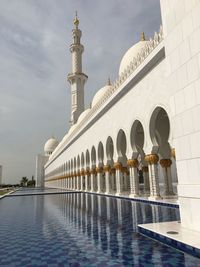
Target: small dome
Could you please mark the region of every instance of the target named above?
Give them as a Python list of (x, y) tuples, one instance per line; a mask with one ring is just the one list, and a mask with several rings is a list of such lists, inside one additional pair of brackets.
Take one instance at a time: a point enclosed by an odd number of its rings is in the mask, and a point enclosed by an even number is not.
[(89, 113), (90, 109), (89, 107), (88, 109), (84, 110), (80, 115), (78, 119), (77, 123), (81, 122), (88, 113)]
[(50, 140), (49, 138), (45, 144), (44, 149), (44, 151), (46, 156), (50, 156), (58, 145), (60, 143), (54, 138), (50, 138)]
[(94, 107), (103, 96), (111, 87), (112, 89), (112, 86), (110, 82), (110, 80), (107, 85), (98, 90), (97, 92), (93, 98), (92, 103), (92, 107)]
[(148, 42), (149, 44), (149, 41), (147, 41), (143, 39), (143, 40), (140, 41), (134, 45), (130, 48), (128, 50), (123, 57), (121, 61), (119, 70), (119, 74), (120, 76), (123, 71), (124, 73), (124, 71), (130, 64), (134, 57), (135, 58), (136, 58), (138, 53), (142, 51), (141, 50), (145, 47)]

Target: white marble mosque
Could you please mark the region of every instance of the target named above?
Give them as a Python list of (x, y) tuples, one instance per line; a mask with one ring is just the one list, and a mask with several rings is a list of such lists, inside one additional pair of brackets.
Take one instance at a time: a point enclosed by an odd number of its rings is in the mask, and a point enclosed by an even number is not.
[(200, 0), (160, 0), (161, 9), (162, 25), (155, 35), (147, 41), (143, 32), (140, 36), (140, 40), (135, 44), (124, 54), (119, 67), (119, 75), (114, 82), (109, 81), (95, 94), (90, 108), (85, 109), (84, 102), (84, 87), (89, 77), (82, 70), (82, 55), (84, 48), (80, 41), (82, 33), (79, 27), (79, 19), (75, 17), (70, 50), (72, 57), (72, 69), (67, 78), (71, 88), (71, 114), (70, 129), (59, 143), (54, 137), (47, 141), (44, 148), (45, 155), (38, 155), (37, 160), (37, 185), (41, 186), (87, 192), (99, 194), (122, 196), (133, 198), (144, 198), (153, 201), (178, 198), (181, 217), (181, 226), (188, 230), (200, 232), (200, 214), (198, 210), (200, 206), (200, 84)]

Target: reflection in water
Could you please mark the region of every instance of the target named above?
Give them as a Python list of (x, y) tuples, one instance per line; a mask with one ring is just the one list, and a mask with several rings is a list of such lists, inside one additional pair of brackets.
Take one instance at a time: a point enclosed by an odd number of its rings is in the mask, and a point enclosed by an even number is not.
[(157, 249), (156, 245), (152, 246), (152, 240), (149, 245), (145, 236), (141, 242), (141, 236), (137, 232), (137, 224), (164, 221), (179, 220), (179, 213), (178, 209), (155, 205), (114, 198), (82, 193), (74, 194), (62, 194), (50, 199), (51, 204), (54, 208), (53, 211), (55, 215), (55, 208), (60, 210), (62, 214), (70, 224), (77, 232), (77, 237), (84, 236), (88, 241), (93, 243), (95, 247), (98, 247), (104, 253), (108, 253), (110, 257), (116, 260), (118, 259), (125, 266), (127, 262), (130, 264), (141, 264), (144, 262), (144, 258), (148, 257), (148, 260), (153, 261), (152, 255), (156, 253), (156, 261), (162, 265), (162, 251)]
[(0, 224), (0, 266), (82, 266), (86, 267), (95, 266), (172, 266), (185, 267), (200, 266), (200, 259), (195, 258), (164, 245), (138, 234), (137, 224), (171, 220), (179, 220), (179, 213), (178, 209), (138, 202), (102, 196), (80, 193), (70, 193), (68, 194), (46, 195), (4, 198), (0, 202), (0, 213), (1, 217)]

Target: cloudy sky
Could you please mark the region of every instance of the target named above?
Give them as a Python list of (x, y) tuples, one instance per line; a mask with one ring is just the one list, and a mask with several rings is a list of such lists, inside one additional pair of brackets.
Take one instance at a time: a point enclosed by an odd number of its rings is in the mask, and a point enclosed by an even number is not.
[(83, 70), (89, 77), (85, 90), (85, 101), (87, 107), (96, 91), (105, 84), (109, 75), (113, 81), (117, 78), (119, 65), (122, 57), (126, 50), (139, 40), (140, 33), (144, 31), (147, 37), (153, 36), (154, 31), (158, 30), (161, 22), (159, 0), (25, 0), (0, 0), (0, 162), (3, 166), (3, 182), (18, 182), (23, 175), (29, 178), (35, 173), (35, 155), (43, 152), (43, 147), (46, 140), (53, 135), (60, 140), (68, 129), (68, 123), (70, 116), (70, 87), (66, 80), (66, 76), (71, 68), (71, 56), (69, 50), (69, 46), (71, 42), (71, 32), (74, 15), (77, 9), (80, 22), (79, 26), (82, 31), (82, 43), (85, 47), (83, 58)]

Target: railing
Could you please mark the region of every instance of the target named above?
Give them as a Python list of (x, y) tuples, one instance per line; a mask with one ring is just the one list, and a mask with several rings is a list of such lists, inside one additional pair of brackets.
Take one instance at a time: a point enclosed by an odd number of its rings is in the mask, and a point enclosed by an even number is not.
[[(110, 87), (100, 99), (91, 109), (83, 119), (70, 134), (65, 140), (66, 141), (63, 142), (68, 143), (70, 140), (94, 114), (113, 94), (130, 75), (138, 68), (147, 57), (159, 44), (163, 39), (163, 29), (161, 24), (159, 32), (155, 32), (154, 37), (150, 39), (148, 43), (146, 43), (145, 47), (141, 49), (141, 50), (137, 55), (137, 56), (133, 58), (129, 65), (120, 75), (116, 80), (113, 85), (113, 86)], [(57, 148), (50, 158), (50, 161), (59, 151), (59, 149), (63, 143), (62, 141), (61, 141)]]

